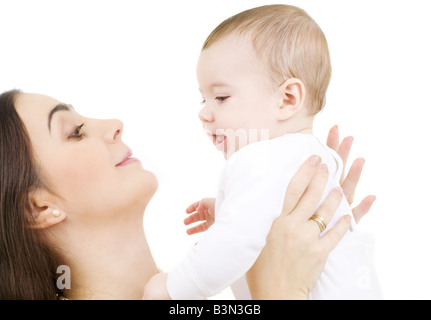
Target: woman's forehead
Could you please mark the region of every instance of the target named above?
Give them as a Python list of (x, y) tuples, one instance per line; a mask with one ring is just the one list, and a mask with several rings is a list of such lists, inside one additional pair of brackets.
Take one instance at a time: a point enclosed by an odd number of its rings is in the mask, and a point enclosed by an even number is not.
[[(49, 112), (60, 102), (52, 97), (40, 94), (26, 93), (21, 93), (16, 97), (15, 104), (16, 110), (27, 129), (30, 136), (37, 139), (41, 138), (49, 133), (48, 126)], [(46, 127), (46, 131), (42, 129)]]
[(16, 106), (17, 110), (20, 109), (31, 109), (34, 111), (39, 112), (44, 109), (48, 109), (54, 106), (59, 103), (59, 101), (51, 97), (45, 95), (33, 93), (20, 93), (16, 98)]
[(27, 126), (31, 123), (37, 123), (40, 125), (42, 120), (43, 121), (47, 122), (48, 116), (51, 109), (60, 102), (59, 101), (51, 97), (45, 95), (32, 93), (20, 93), (16, 98), (15, 102), (15, 106), (16, 110), (20, 117)]

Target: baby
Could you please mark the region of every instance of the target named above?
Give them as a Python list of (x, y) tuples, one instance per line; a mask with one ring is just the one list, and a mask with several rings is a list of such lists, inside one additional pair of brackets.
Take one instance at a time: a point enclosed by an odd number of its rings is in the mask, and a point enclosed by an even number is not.
[[(144, 297), (150, 299), (202, 299), (215, 295), (230, 285), (237, 299), (251, 299), (244, 275), (253, 265), (263, 248), (272, 223), (280, 215), (286, 189), (292, 177), (304, 161), (313, 154), (319, 155), (329, 171), (329, 178), (323, 199), (334, 188), (338, 186), (344, 165), (337, 154), (321, 143), (312, 134), (314, 116), (323, 108), (331, 74), (330, 56), (325, 36), (317, 24), (301, 9), (286, 5), (270, 5), (256, 8), (242, 12), (222, 22), (209, 36), (205, 42), (197, 66), (197, 77), (203, 100), (203, 107), (199, 114), (205, 130), (218, 150), (222, 152), (227, 160), (221, 178), (215, 208), (215, 221), (179, 265), (169, 272), (156, 275), (148, 283)], [(353, 218), (351, 230), (329, 256), (324, 271), (310, 295), (310, 299), (376, 299), (381, 297), (373, 265), (370, 239), (358, 231)], [(340, 217), (346, 214), (352, 214), (348, 203), (344, 198), (329, 225), (315, 216), (312, 217), (319, 231), (323, 233), (334, 225)]]

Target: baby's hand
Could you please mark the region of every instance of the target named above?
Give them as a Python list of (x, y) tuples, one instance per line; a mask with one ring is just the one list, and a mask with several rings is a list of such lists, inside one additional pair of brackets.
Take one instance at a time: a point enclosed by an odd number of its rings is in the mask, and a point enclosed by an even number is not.
[(216, 198), (205, 198), (192, 204), (186, 209), (186, 213), (192, 214), (184, 220), (184, 225), (189, 225), (195, 222), (204, 221), (198, 225), (187, 229), (187, 234), (190, 235), (205, 231), (214, 223), (215, 211), (215, 204)]
[(171, 297), (169, 295), (166, 287), (167, 273), (159, 273), (155, 275), (147, 282), (147, 283), (144, 289), (144, 293), (143, 300), (171, 300)]

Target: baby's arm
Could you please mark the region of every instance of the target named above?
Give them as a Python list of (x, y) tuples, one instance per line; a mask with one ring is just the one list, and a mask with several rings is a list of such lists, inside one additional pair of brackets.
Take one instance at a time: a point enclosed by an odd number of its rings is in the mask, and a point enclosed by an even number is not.
[[(247, 272), (257, 258), (266, 241), (266, 236), (274, 219), (278, 216), (284, 193), (284, 187), (290, 180), (279, 169), (261, 162), (257, 156), (243, 156), (234, 162), (230, 161), (225, 174), (226, 180), (224, 184), (225, 198), (219, 210), (215, 223), (203, 235), (179, 266), (170, 272), (167, 279), (167, 289), (173, 299), (202, 299), (213, 295), (230, 285)], [(250, 162), (250, 158), (255, 160)]]
[[(204, 221), (200, 224), (192, 227), (186, 231), (190, 235), (205, 231), (214, 223), (215, 211), (214, 213), (215, 202), (216, 198), (205, 198), (191, 204), (187, 208), (185, 213), (192, 214), (184, 220), (185, 226), (200, 221)], [(143, 300), (172, 300), (167, 290), (166, 285), (167, 273), (158, 273), (151, 278), (145, 286)]]

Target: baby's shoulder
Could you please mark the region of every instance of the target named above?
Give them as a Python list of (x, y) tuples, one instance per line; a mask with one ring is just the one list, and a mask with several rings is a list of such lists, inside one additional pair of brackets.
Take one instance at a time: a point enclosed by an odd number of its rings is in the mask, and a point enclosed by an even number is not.
[(244, 147), (239, 150), (229, 158), (228, 162), (252, 162), (256, 160), (260, 162), (265, 161), (269, 162), (286, 161), (290, 162), (295, 161), (302, 161), (306, 157), (312, 154), (322, 154), (327, 153), (327, 147), (322, 145), (317, 138), (308, 134), (285, 134), (285, 135), (271, 139), (255, 142)]
[(285, 168), (293, 168), (297, 169), (310, 155), (322, 153), (315, 141), (309, 137), (299, 136), (296, 134), (289, 134), (283, 136), (253, 143), (244, 147), (239, 150), (228, 159), (226, 163), (227, 172), (235, 171), (239, 171), (245, 174), (262, 174), (271, 171), (276, 170), (280, 172)]

